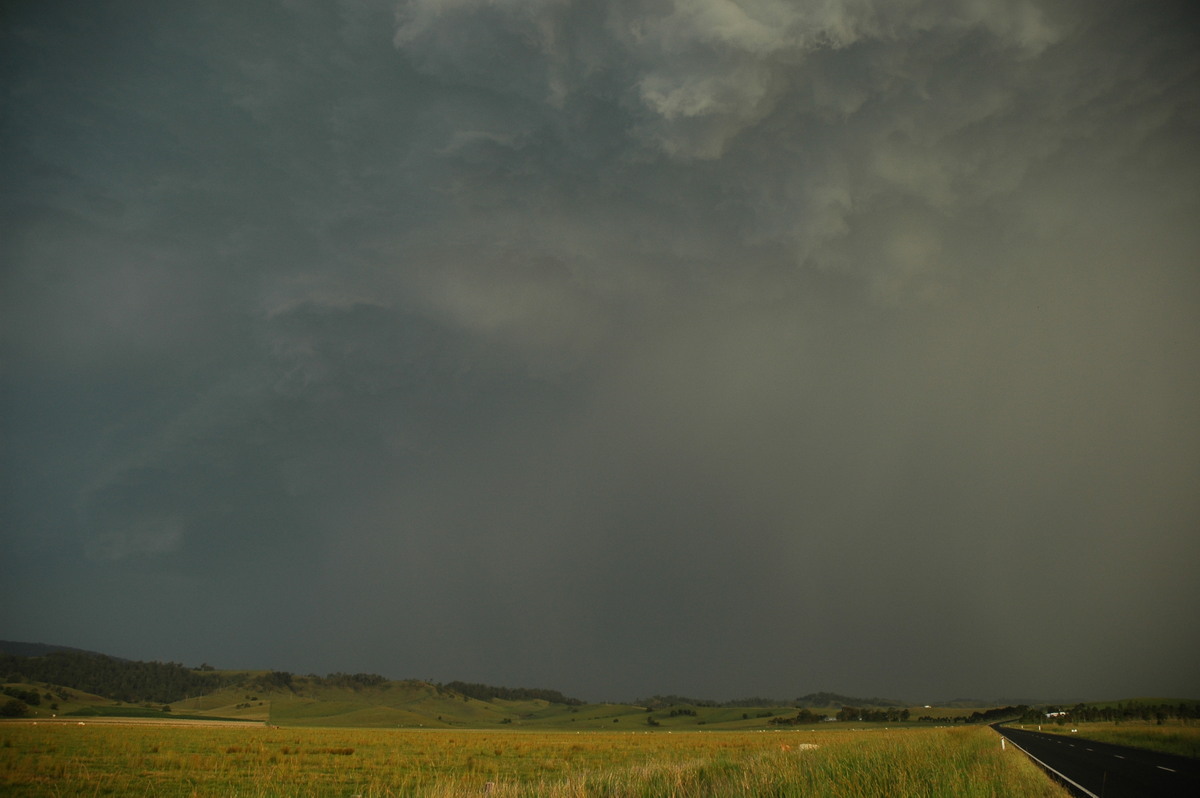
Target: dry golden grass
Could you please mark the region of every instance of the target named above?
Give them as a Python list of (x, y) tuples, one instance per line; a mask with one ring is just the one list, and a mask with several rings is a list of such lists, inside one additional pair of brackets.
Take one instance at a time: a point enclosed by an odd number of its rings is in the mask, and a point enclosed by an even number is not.
[(836, 798), (875, 796), (1060, 796), (1065, 795), (1019, 753), (1000, 749), (997, 736), (987, 727), (808, 732), (584, 733), (116, 726), (41, 723), (0, 725), (0, 793), (11, 796), (107, 795), (175, 796), (358, 796), (368, 798), (391, 796), (443, 797), (484, 794), (496, 796), (828, 796)]

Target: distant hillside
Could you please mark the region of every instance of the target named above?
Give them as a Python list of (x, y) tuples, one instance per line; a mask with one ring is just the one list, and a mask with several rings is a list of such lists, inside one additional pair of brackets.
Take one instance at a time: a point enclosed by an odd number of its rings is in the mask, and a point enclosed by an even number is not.
[(678, 695), (657, 695), (636, 700), (634, 704), (654, 709), (673, 706), (766, 708), (773, 707), (815, 708), (866, 707), (885, 707), (889, 708), (909, 706), (908, 702), (893, 699), (879, 698), (859, 698), (828, 692), (818, 692), (809, 694), (790, 701), (761, 697), (751, 697), (722, 702)]
[(7, 682), (42, 682), (80, 690), (120, 701), (166, 703), (209, 692), (230, 683), (229, 677), (213, 671), (196, 671), (176, 663), (142, 662), (116, 659), (102, 654), (54, 650), (44, 654), (32, 656), (0, 654), (0, 673)]
[(972, 708), (989, 707), (998, 705), (1017, 704), (1027, 704), (1032, 703), (1027, 701), (1014, 701), (1002, 700), (990, 701), (982, 699), (966, 698), (956, 698), (948, 701), (939, 701), (935, 703), (938, 706), (957, 708)]
[(908, 706), (910, 702), (884, 698), (857, 698), (829, 692), (817, 692), (808, 694), (794, 700), (794, 706), (808, 708), (845, 707), (901, 707)]
[[(97, 656), (110, 656), (96, 652), (67, 646), (11, 641), (0, 641), (0, 654), (6, 654), (25, 657), (36, 657), (55, 652), (64, 652)], [(111, 659), (121, 659), (115, 657)]]
[(552, 703), (576, 706), (583, 705), (583, 701), (565, 696), (560, 691), (545, 689), (496, 687), (483, 684), (467, 683), (459, 681), (453, 681), (440, 686), (446, 689), (451, 690), (460, 694), (485, 701), (497, 699), (516, 701), (542, 700)]
[[(656, 695), (646, 698), (640, 698), (634, 701), (633, 705), (643, 706), (651, 710), (679, 706), (712, 707), (720, 706), (717, 702), (711, 700), (675, 695)], [(784, 702), (773, 702), (777, 705)]]
[[(969, 708), (943, 706), (922, 710), (895, 699), (854, 697), (830, 692), (811, 693), (789, 702), (755, 697), (724, 703), (676, 695), (658, 695), (631, 703), (586, 704), (554, 690), (500, 687), (468, 682), (433, 683), (419, 680), (394, 680), (372, 673), (295, 674), (284, 671), (231, 671), (204, 665), (192, 669), (177, 663), (128, 661), (69, 647), (0, 642), (0, 714), (10, 717), (66, 717), (105, 716), (228, 719), (292, 726), (585, 730), (761, 730), (827, 723), (981, 723), (1022, 715), (1026, 706)], [(1197, 702), (1157, 699), (1068, 707), (1073, 717), (1193, 717)]]
[(168, 704), (236, 688), (246, 693), (263, 693), (307, 700), (326, 700), (333, 691), (344, 697), (395, 693), (394, 688), (403, 684), (455, 700), (474, 699), (479, 701), (538, 702), (549, 705), (580, 706), (583, 702), (549, 689), (500, 687), (474, 683), (452, 682), (445, 685), (429, 685), (422, 682), (392, 682), (382, 675), (365, 673), (298, 676), (286, 671), (222, 671), (205, 664), (191, 669), (178, 663), (144, 662), (119, 659), (96, 652), (62, 646), (7, 641), (0, 644), (0, 681), (13, 684), (40, 683), (68, 688), (122, 702)]
[(957, 698), (949, 700), (938, 700), (931, 703), (936, 706), (956, 708), (983, 708), (1013, 705), (1025, 705), (1029, 706), (1049, 704), (1072, 704), (1077, 703), (1082, 699), (1074, 698), (1069, 699), (1054, 697), (1050, 698), (1044, 697), (1037, 698), (1021, 697), (1001, 697), (993, 699), (967, 698)]

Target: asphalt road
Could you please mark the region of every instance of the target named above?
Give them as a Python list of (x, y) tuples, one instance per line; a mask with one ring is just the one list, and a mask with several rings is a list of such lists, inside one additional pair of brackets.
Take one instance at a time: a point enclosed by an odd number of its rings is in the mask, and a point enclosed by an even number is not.
[(992, 726), (1002, 735), (1046, 766), (1075, 783), (1064, 785), (1076, 795), (1103, 798), (1197, 798), (1200, 794), (1200, 760), (1093, 741), (1073, 736), (1043, 733), (1004, 726)]

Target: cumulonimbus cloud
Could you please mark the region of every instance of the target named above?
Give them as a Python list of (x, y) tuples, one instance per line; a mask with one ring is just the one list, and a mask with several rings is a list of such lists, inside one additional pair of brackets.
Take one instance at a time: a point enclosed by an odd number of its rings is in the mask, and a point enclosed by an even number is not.
[[(120, 583), (154, 568), (172, 626), (202, 610), (236, 627), (247, 601), (271, 601), (331, 630), (308, 663), (270, 665), (473, 678), (633, 695), (648, 672), (692, 673), (714, 634), (750, 653), (775, 640), (770, 662), (717, 658), (680, 691), (841, 689), (904, 694), (955, 678), (1002, 679), (1028, 644), (1102, 654), (1128, 635), (1154, 629), (1176, 674), (1191, 674), (1194, 650), (1160, 620), (1198, 603), (1186, 567), (1196, 559), (1197, 398), (1197, 121), (1200, 57), (1181, 6), (1048, 0), (855, 2), (494, 0), (296, 1), (278, 5), (148, 6), (140, 16), (95, 3), (32, 5), (4, 40), (13, 78), (4, 131), (4, 312), (11, 485), (3, 506), (9, 615), (101, 629), (98, 601), (55, 617), (45, 606), (18, 613), (18, 585), (37, 585), (32, 549), (63, 578), (89, 578), (129, 612), (139, 608)], [(1101, 577), (1049, 617), (1040, 605), (1066, 565)], [(1111, 620), (1062, 646), (1056, 630), (1088, 627), (1088, 599)], [(861, 653), (863, 639), (898, 652), (883, 675)], [(949, 650), (957, 659), (935, 680), (921, 652)], [(211, 606), (176, 588), (186, 577), (215, 598)], [(795, 662), (811, 663), (811, 684), (796, 685)], [(1176, 595), (1129, 586), (1173, 583)], [(480, 672), (436, 671), (472, 661)]]

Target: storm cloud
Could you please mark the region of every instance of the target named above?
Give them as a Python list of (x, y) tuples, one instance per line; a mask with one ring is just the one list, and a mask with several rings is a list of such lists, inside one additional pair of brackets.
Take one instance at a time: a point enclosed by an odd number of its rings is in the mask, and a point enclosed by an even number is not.
[(179, 7), (144, 2), (19, 4), (3, 13), (0, 229), (3, 421), (0, 586), (2, 636), (92, 648), (131, 658), (550, 687), (596, 701), (668, 692), (719, 698), (829, 691), (930, 700), (949, 697), (1197, 695), (1200, 535), (1200, 41), (1185, 4), (1057, 1), (489, 0), (290, 2)]

